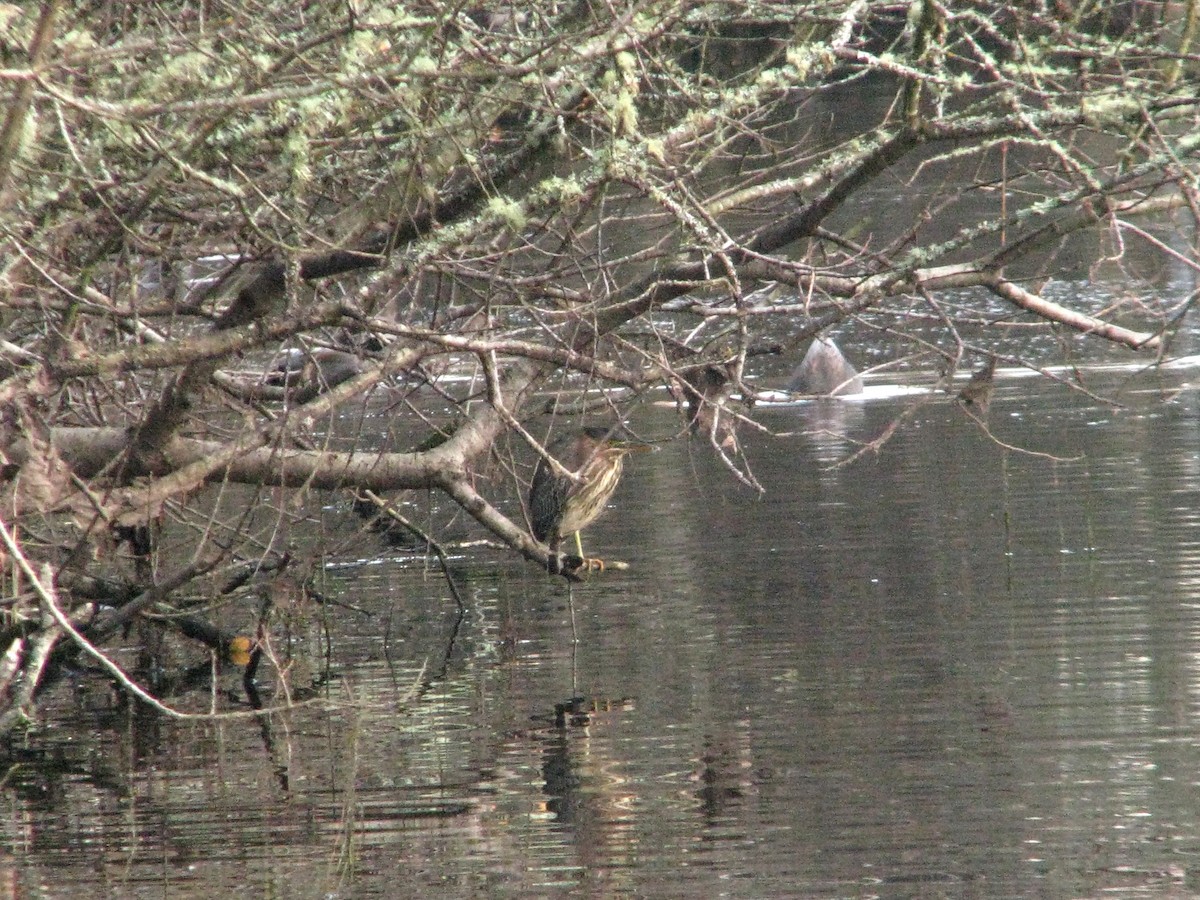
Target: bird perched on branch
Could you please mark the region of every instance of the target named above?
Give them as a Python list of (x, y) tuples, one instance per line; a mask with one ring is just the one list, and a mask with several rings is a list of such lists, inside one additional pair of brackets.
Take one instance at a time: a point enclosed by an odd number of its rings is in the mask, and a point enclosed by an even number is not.
[(991, 356), (983, 367), (973, 373), (967, 384), (958, 394), (958, 398), (964, 405), (974, 405), (981, 415), (987, 412), (994, 386), (994, 378), (997, 365), (997, 357)]
[(647, 445), (633, 444), (612, 438), (614, 428), (589, 426), (560, 438), (547, 447), (548, 451), (573, 476), (556, 473), (545, 459), (540, 459), (535, 470), (529, 494), (529, 511), (534, 537), (548, 545), (552, 553), (550, 571), (558, 572), (558, 549), (563, 538), (574, 533), (579, 562), (572, 560), (569, 569), (583, 568), (603, 570), (605, 564), (599, 559), (589, 559), (584, 556), (579, 532), (602, 514), (621, 477), (625, 454), (650, 449)]

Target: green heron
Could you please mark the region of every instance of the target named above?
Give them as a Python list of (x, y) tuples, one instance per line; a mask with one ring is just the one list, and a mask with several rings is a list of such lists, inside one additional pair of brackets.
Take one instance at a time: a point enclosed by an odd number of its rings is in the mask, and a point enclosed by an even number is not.
[(595, 563), (597, 568), (603, 569), (603, 561), (584, 558), (579, 532), (602, 514), (621, 477), (626, 453), (649, 448), (642, 445), (623, 443), (612, 438), (613, 428), (590, 426), (558, 439), (547, 450), (567, 471), (576, 474), (576, 478), (555, 473), (545, 459), (538, 460), (529, 494), (529, 508), (533, 534), (540, 541), (547, 543), (552, 554), (550, 571), (555, 571), (560, 541), (574, 532), (581, 565)]

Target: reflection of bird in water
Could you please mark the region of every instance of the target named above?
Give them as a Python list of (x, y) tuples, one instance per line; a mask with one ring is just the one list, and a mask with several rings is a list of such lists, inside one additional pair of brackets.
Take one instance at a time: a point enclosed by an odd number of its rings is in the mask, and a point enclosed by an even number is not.
[(703, 753), (698, 761), (698, 767), (690, 779), (699, 785), (696, 793), (705, 816), (710, 819), (717, 819), (730, 814), (730, 807), (757, 790), (752, 770), (752, 757), (743, 735), (735, 733), (725, 737), (706, 740)]
[(624, 457), (627, 453), (648, 448), (643, 445), (633, 445), (612, 439), (612, 428), (590, 426), (558, 439), (547, 450), (568, 472), (575, 473), (579, 478), (556, 474), (544, 458), (538, 461), (529, 493), (529, 509), (534, 537), (548, 544), (552, 553), (550, 569), (557, 572), (558, 548), (563, 537), (574, 533), (579, 561), (570, 567), (605, 568), (602, 560), (589, 560), (584, 556), (579, 532), (602, 514), (621, 477)]
[(984, 367), (974, 372), (968, 382), (958, 395), (958, 399), (966, 405), (974, 405), (981, 414), (986, 413), (992, 394), (994, 386), (994, 376), (997, 364), (997, 358), (993, 355)]

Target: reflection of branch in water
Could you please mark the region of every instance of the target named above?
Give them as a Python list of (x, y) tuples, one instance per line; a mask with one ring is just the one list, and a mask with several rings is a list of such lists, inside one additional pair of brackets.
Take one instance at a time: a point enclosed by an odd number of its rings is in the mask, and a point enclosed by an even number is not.
[(441, 667), (428, 679), (429, 683), (444, 678), (447, 673), (450, 661), (465, 614), (464, 608), (460, 605), (445, 646)]
[[(414, 685), (408, 691), (403, 700), (420, 700), (431, 688), (433, 684), (446, 676), (462, 624), (465, 619), (465, 608), (459, 604), (442, 656), (440, 666), (430, 674), (425, 674), (429, 671), (428, 660), (424, 662)], [(385, 659), (391, 669), (392, 664), (389, 640), (385, 639), (384, 644)], [(396, 675), (393, 670), (393, 681)]]
[[(287, 760), (291, 758), (291, 752), (284, 753), (282, 761), (276, 747), (271, 719), (272, 711), (265, 710), (257, 684), (257, 671), (264, 653), (268, 654), (275, 666), (289, 708), (296, 700), (296, 693), (288, 682), (284, 670), (271, 650), (268, 629), (270, 617), (275, 605), (274, 591), (264, 590), (256, 630), (256, 638), (243, 673), (242, 686), (250, 706), (259, 713), (257, 717), (262, 741), (276, 778), (284, 795), (288, 796), (290, 787), (290, 772)], [(331, 656), (327, 652), (324, 656), (324, 669), (305, 692), (315, 691), (330, 679)]]
[(272, 769), (284, 795), (288, 796), (290, 787), (289, 770), (287, 763), (280, 760), (276, 748), (270, 712), (262, 712), (263, 704), (255, 682), (252, 677), (243, 677), (243, 687), (252, 708), (261, 712), (257, 717), (262, 741), (268, 757), (272, 763)]
[[(438, 558), (444, 577), (456, 603), (457, 611), (442, 657), (441, 664), (430, 674), (426, 675), (427, 665), (423, 665), (417, 688), (410, 691), (406, 699), (420, 699), (438, 681), (446, 676), (461, 626), (465, 618), (466, 605), (451, 571), (447, 555), (439, 542), (372, 491), (366, 490), (355, 499), (374, 505), (380, 512), (421, 540)], [(390, 666), (390, 640), (384, 637), (385, 656)]]
[[(424, 676), (427, 667), (423, 665), (420, 686), (416, 691), (410, 692), (410, 696), (419, 698), (425, 694), (433, 683), (445, 677), (461, 626), (465, 618), (466, 605), (451, 572), (447, 555), (439, 543), (423, 530), (411, 522), (394, 508), (372, 491), (366, 489), (361, 496), (362, 499), (375, 505), (381, 512), (422, 540), (437, 556), (444, 576), (457, 605), (457, 612), (445, 648), (440, 666), (430, 675)], [(385, 652), (390, 665), (389, 641), (385, 639)]]
[(971, 418), (988, 439), (1003, 449), (1024, 455), (1046, 459), (1056, 462), (1072, 462), (1082, 460), (1084, 455), (1080, 454), (1069, 457), (1059, 456), (1046, 452), (1032, 450), (1009, 444), (1001, 440), (992, 432), (984, 419), (973, 410), (962, 404), (961, 408), (965, 414)]
[(459, 608), (460, 619), (465, 610), (465, 604), (450, 570), (447, 556), (440, 544), (421, 528), (410, 521), (392, 506), (372, 491), (366, 490), (360, 496), (373, 504), (385, 515), (409, 531), (427, 545), (437, 556), (449, 588)]

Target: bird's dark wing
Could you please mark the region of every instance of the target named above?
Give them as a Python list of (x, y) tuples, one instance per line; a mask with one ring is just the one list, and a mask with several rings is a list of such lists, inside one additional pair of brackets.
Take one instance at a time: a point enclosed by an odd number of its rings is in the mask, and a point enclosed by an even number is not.
[(533, 478), (529, 495), (529, 509), (533, 533), (538, 540), (544, 542), (553, 537), (559, 537), (558, 531), (562, 521), (568, 495), (572, 485), (570, 480), (556, 475), (543, 460), (539, 460)]

